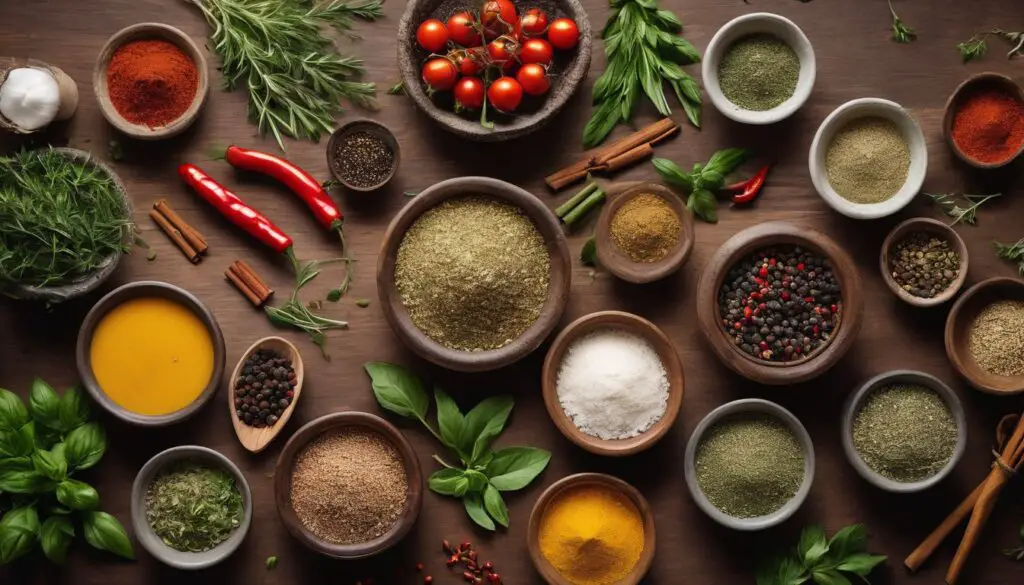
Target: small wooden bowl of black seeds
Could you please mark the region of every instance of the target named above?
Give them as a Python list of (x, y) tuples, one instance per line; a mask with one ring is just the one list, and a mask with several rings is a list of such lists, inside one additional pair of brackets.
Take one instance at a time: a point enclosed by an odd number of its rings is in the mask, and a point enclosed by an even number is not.
[(968, 270), (968, 249), (956, 231), (944, 223), (930, 218), (911, 218), (897, 225), (884, 240), (880, 254), (880, 268), (885, 282), (892, 292), (904, 302), (917, 307), (932, 307), (945, 303), (954, 297), (964, 284)]
[(279, 434), (290, 418), (301, 393), (304, 375), (304, 364), (296, 347), (285, 339), (278, 337), (266, 337), (257, 341), (245, 351), (232, 373), (228, 404), (233, 426), (240, 443), (250, 452), (259, 453)]
[(397, 171), (400, 158), (400, 151), (398, 142), (391, 130), (379, 122), (367, 119), (349, 121), (332, 133), (327, 146), (327, 163), (334, 179), (350, 190), (361, 192), (370, 192), (379, 189), (388, 183)]

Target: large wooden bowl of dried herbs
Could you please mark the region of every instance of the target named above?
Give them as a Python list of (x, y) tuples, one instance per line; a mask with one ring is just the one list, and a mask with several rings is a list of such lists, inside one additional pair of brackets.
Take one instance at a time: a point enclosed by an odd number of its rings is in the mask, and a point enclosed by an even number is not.
[(110, 168), (85, 151), (68, 148), (53, 148), (21, 152), (0, 158), (0, 292), (11, 297), (55, 303), (83, 295), (99, 287), (115, 270), (123, 253), (129, 251), (134, 231), (130, 203), (123, 183)]

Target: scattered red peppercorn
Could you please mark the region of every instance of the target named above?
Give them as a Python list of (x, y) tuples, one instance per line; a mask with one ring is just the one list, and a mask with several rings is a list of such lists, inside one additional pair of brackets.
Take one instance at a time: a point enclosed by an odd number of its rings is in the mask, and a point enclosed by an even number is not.
[(493, 563), (490, 561), (486, 561), (483, 565), (483, 569), (487, 571), (492, 571), (493, 569)]
[(426, 585), (430, 585), (433, 581), (433, 577), (429, 575), (428, 575), (424, 577), (424, 582)]
[(472, 547), (472, 543), (468, 541), (464, 541), (460, 546), (460, 548), (464, 550), (468, 550)]
[(468, 571), (464, 571), (462, 577), (468, 582), (473, 582), (475, 578), (476, 578), (474, 574)]
[(488, 581), (489, 581), (493, 583), (497, 583), (501, 581), (500, 575), (497, 573), (490, 573), (487, 577)]
[(423, 571), (424, 567), (424, 564), (421, 562), (416, 564), (416, 570), (419, 571)]

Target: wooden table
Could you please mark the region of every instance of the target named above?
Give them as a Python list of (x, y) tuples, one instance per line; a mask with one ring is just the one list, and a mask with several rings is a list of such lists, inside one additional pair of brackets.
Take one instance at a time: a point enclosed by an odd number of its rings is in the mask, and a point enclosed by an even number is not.
[[(111, 446), (100, 465), (82, 476), (99, 488), (104, 508), (129, 524), (128, 496), (135, 473), (152, 454), (174, 445), (192, 443), (219, 449), (243, 468), (253, 489), (253, 529), (238, 553), (218, 567), (188, 576), (163, 567), (138, 547), (138, 562), (121, 562), (77, 542), (66, 569), (51, 568), (39, 558), (0, 572), (0, 583), (61, 583), (80, 585), (276, 583), (349, 585), (368, 576), (381, 585), (419, 583), (413, 565), (421, 560), (439, 585), (461, 582), (445, 570), (439, 541), (472, 539), (510, 583), (540, 582), (528, 559), (525, 537), (528, 514), (541, 489), (570, 472), (607, 471), (635, 484), (657, 508), (658, 552), (649, 582), (713, 585), (753, 584), (755, 562), (767, 551), (792, 545), (802, 526), (821, 522), (830, 532), (855, 521), (869, 525), (871, 550), (892, 557), (873, 579), (875, 583), (939, 584), (953, 549), (948, 545), (916, 578), (905, 574), (900, 561), (987, 472), (994, 425), (1002, 414), (1021, 411), (1021, 398), (996, 399), (968, 389), (946, 360), (941, 337), (946, 308), (924, 311), (904, 306), (885, 287), (878, 272), (878, 248), (889, 228), (902, 218), (935, 213), (929, 202), (917, 201), (897, 217), (871, 222), (848, 220), (831, 211), (816, 195), (808, 177), (807, 153), (815, 128), (831, 110), (847, 100), (870, 95), (892, 99), (911, 109), (926, 132), (931, 162), (926, 191), (1007, 192), (979, 213), (978, 226), (958, 228), (972, 251), (969, 283), (1015, 270), (995, 257), (990, 242), (1023, 237), (1024, 197), (1020, 165), (999, 177), (974, 175), (956, 162), (939, 134), (943, 104), (954, 87), (970, 73), (991, 69), (1021, 76), (1024, 61), (1007, 62), (998, 42), (982, 62), (961, 66), (955, 44), (990, 26), (1021, 29), (1021, 6), (1016, 0), (897, 2), (901, 17), (921, 34), (916, 44), (898, 45), (889, 39), (890, 16), (884, 0), (797, 2), (792, 0), (663, 0), (686, 24), (685, 36), (703, 51), (716, 29), (733, 17), (756, 10), (776, 11), (798, 22), (815, 46), (819, 76), (809, 103), (786, 122), (768, 127), (739, 126), (706, 105), (703, 132), (684, 125), (682, 134), (657, 152), (687, 166), (726, 146), (748, 146), (778, 162), (764, 196), (751, 210), (721, 208), (719, 225), (699, 224), (695, 252), (681, 273), (655, 284), (635, 287), (577, 266), (569, 307), (561, 324), (598, 309), (620, 309), (637, 313), (659, 324), (676, 344), (684, 363), (687, 391), (680, 418), (659, 446), (624, 461), (591, 456), (565, 441), (548, 418), (540, 397), (539, 378), (545, 347), (505, 371), (471, 376), (444, 372), (415, 358), (388, 329), (376, 298), (374, 275), (382, 232), (406, 199), (401, 194), (458, 175), (489, 175), (520, 184), (553, 206), (559, 201), (544, 189), (542, 177), (578, 158), (591, 85), (605, 65), (598, 42), (587, 85), (552, 124), (523, 140), (489, 146), (466, 143), (436, 127), (403, 97), (381, 95), (382, 110), (370, 115), (394, 129), (402, 147), (402, 167), (389, 188), (375, 195), (345, 195), (346, 225), (358, 268), (351, 297), (328, 312), (351, 321), (351, 330), (330, 334), (328, 363), (301, 333), (284, 331), (306, 355), (307, 388), (285, 435), (317, 416), (350, 408), (381, 414), (361, 366), (368, 359), (401, 362), (452, 391), (464, 408), (493, 393), (510, 392), (518, 400), (511, 424), (498, 445), (529, 444), (553, 450), (552, 464), (537, 483), (509, 498), (512, 528), (489, 536), (472, 528), (458, 501), (427, 493), (418, 525), (398, 548), (372, 562), (340, 563), (310, 554), (285, 532), (273, 504), (272, 475), (281, 440), (257, 457), (244, 451), (234, 437), (222, 394), (192, 421), (162, 430), (132, 428), (103, 415)], [(91, 150), (106, 159), (109, 140), (122, 141), (126, 157), (115, 164), (135, 201), (140, 229), (160, 255), (150, 263), (140, 251), (127, 260), (111, 285), (156, 278), (189, 288), (215, 312), (227, 340), (229, 368), (252, 340), (276, 332), (224, 279), (223, 271), (232, 260), (245, 258), (281, 292), (291, 288), (287, 266), (230, 226), (182, 185), (174, 170), (181, 161), (194, 161), (252, 202), (294, 236), (303, 257), (328, 257), (337, 253), (336, 240), (318, 226), (300, 202), (276, 184), (238, 175), (205, 154), (211, 145), (235, 144), (275, 150), (245, 119), (246, 93), (213, 91), (200, 123), (180, 137), (156, 144), (124, 141), (101, 117), (90, 84), (93, 61), (107, 37), (126, 25), (144, 21), (166, 21), (202, 42), (209, 31), (198, 10), (171, 0), (6, 1), (0, 13), (0, 54), (35, 57), (59, 65), (78, 82), (82, 98), (74, 121), (42, 139)], [(867, 319), (856, 344), (832, 372), (796, 387), (770, 388), (747, 383), (717, 363), (696, 326), (694, 291), (703, 264), (725, 239), (748, 225), (779, 218), (824, 231), (848, 247), (863, 271)], [(687, 438), (703, 415), (726, 401), (753, 396), (776, 400), (797, 414), (811, 432), (817, 451), (817, 477), (809, 498), (798, 514), (780, 528), (753, 536), (720, 528), (696, 508), (685, 488), (681, 460)], [(954, 385), (967, 407), (970, 435), (967, 453), (951, 477), (924, 495), (886, 495), (862, 481), (842, 455), (839, 437), (840, 406), (850, 390), (871, 375), (902, 366), (927, 371)], [(0, 300), (0, 385), (25, 395), (34, 375), (61, 387), (75, 384), (74, 347), (79, 323), (96, 297), (48, 310)], [(1004, 497), (964, 575), (964, 584), (1007, 585), (1024, 583), (1024, 563), (1010, 563), (999, 551), (1016, 543), (1024, 509), (1019, 492)], [(391, 0), (384, 21), (357, 27), (365, 39), (354, 47), (382, 91), (397, 80), (394, 32), (405, 3)], [(165, 197), (210, 239), (211, 255), (199, 266), (190, 265), (144, 214), (157, 197)], [(287, 156), (321, 178), (328, 178), (323, 144), (289, 143)], [(419, 427), (392, 418), (407, 434), (428, 473), (439, 445)], [(597, 30), (609, 12), (605, 1), (584, 0)], [(620, 175), (624, 179), (654, 178), (652, 166), (644, 163)], [(309, 292), (323, 294), (339, 274), (323, 274)], [(590, 230), (587, 226), (572, 236), (571, 248), (575, 256)], [(656, 119), (647, 104), (635, 116), (640, 124)], [(276, 570), (267, 572), (263, 561), (272, 554), (280, 558)], [(373, 300), (367, 309), (354, 306), (359, 297)]]

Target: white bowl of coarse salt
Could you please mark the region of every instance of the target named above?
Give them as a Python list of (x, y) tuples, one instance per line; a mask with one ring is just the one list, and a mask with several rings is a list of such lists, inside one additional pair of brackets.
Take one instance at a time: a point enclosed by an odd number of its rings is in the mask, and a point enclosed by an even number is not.
[(576, 320), (560, 333), (547, 353), (542, 374), (542, 391), (548, 412), (557, 427), (570, 441), (595, 454), (614, 456), (630, 455), (649, 448), (667, 432), (676, 419), (684, 393), (683, 369), (675, 348), (665, 334), (654, 324), (634, 314), (617, 311), (604, 311), (587, 315)]

